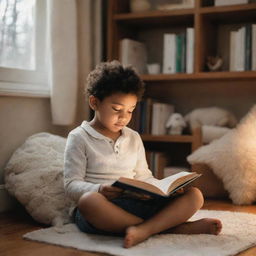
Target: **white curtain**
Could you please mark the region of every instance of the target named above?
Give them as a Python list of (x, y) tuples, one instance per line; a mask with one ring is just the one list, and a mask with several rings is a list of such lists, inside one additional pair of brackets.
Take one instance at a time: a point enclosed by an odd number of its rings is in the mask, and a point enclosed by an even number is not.
[(102, 56), (103, 38), (102, 34), (103, 30), (102, 25), (102, 15), (106, 8), (103, 8), (103, 0), (77, 0), (78, 8), (78, 31), (79, 65), (79, 79), (78, 100), (77, 125), (82, 121), (89, 118), (90, 113), (88, 103), (84, 93), (85, 91), (86, 79), (89, 72), (94, 69), (95, 65), (102, 61)]
[(48, 68), (49, 80), (51, 91), (51, 107), (53, 124), (58, 125), (70, 125), (74, 123), (76, 115), (77, 94), (78, 82), (78, 65), (77, 42), (77, 9), (76, 0), (47, 0), (47, 26), (49, 58)]
[(95, 65), (102, 61), (102, 49), (103, 45), (102, 30), (102, 0), (80, 0), (79, 3), (81, 3), (83, 7), (82, 9), (84, 14), (83, 21), (84, 25), (83, 27), (85, 34), (84, 41), (85, 45), (84, 50), (87, 57), (85, 60), (85, 64), (87, 73), (93, 69)]

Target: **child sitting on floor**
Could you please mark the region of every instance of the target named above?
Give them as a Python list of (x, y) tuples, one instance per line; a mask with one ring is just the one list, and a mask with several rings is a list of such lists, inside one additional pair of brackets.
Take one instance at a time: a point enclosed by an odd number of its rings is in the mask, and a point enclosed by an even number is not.
[(118, 61), (113, 61), (99, 64), (87, 77), (87, 91), (89, 95), (89, 104), (94, 113), (94, 117), (90, 122), (85, 121), (78, 127), (70, 132), (67, 141), (65, 152), (64, 182), (66, 194), (73, 199), (76, 205), (73, 212), (74, 220), (81, 231), (88, 233), (110, 235), (124, 235), (124, 248), (131, 247), (158, 233), (195, 234), (204, 233), (218, 235), (221, 230), (221, 222), (217, 219), (202, 219), (192, 222), (186, 222), (190, 217), (203, 206), (203, 197), (199, 189), (191, 187), (181, 193), (176, 197), (162, 200), (149, 198), (136, 198), (124, 196), (123, 190), (110, 185), (121, 176), (149, 182), (156, 180), (148, 168), (145, 156), (145, 150), (139, 134), (127, 127), (137, 103), (141, 98), (144, 91), (144, 84), (135, 71), (130, 67), (123, 67)]

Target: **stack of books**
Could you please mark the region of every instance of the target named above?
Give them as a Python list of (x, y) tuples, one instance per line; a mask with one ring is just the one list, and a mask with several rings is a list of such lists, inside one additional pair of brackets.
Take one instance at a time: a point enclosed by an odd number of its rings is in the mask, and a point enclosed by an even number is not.
[(163, 74), (186, 73), (194, 73), (194, 28), (186, 28), (186, 32), (178, 34), (168, 33), (164, 34), (163, 47)]
[(256, 70), (256, 24), (246, 24), (246, 25), (242, 27), (235, 31), (231, 31), (230, 34), (230, 71), (237, 71)]

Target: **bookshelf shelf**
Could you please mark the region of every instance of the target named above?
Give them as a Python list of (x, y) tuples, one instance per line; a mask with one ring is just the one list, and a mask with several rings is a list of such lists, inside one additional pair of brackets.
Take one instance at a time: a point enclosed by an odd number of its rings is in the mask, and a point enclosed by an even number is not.
[(202, 13), (206, 14), (211, 13), (224, 13), (233, 12), (237, 13), (238, 11), (241, 15), (241, 13), (249, 11), (252, 12), (256, 10), (256, 3), (253, 3), (249, 4), (232, 5), (220, 6), (211, 6), (203, 7), (199, 8), (199, 12)]
[(142, 134), (141, 136), (143, 141), (148, 142), (165, 142), (170, 143), (168, 142), (186, 143), (191, 143), (195, 140), (194, 139), (193, 135), (158, 135)]
[(144, 74), (146, 75), (141, 75), (142, 79), (146, 82), (161, 81), (166, 81), (187, 80), (231, 80), (235, 79), (242, 80), (256, 80), (256, 71), (246, 71), (242, 72), (204, 72), (189, 74), (177, 74), (169, 75), (165, 74), (153, 75)]

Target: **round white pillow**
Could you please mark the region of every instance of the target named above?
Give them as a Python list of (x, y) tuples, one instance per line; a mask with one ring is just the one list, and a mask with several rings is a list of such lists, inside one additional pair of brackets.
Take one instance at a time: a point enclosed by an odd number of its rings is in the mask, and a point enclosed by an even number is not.
[(45, 224), (51, 224), (57, 226), (70, 222), (69, 214), (68, 213), (71, 202), (65, 195), (64, 191), (63, 176), (64, 153), (66, 141), (65, 138), (47, 133), (39, 133), (29, 137), (14, 153), (5, 168), (5, 179), (6, 187), (10, 194), (14, 196), (22, 205), (24, 205), (29, 214), (36, 220)]
[(205, 164), (210, 167), (213, 171), (223, 182), (225, 188), (229, 193), (230, 197), (235, 204), (251, 204), (256, 202), (256, 104), (245, 117), (241, 121), (236, 128), (229, 131), (223, 136), (220, 138), (215, 140), (208, 145), (201, 147), (191, 154), (187, 159), (190, 164)]

